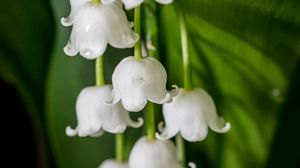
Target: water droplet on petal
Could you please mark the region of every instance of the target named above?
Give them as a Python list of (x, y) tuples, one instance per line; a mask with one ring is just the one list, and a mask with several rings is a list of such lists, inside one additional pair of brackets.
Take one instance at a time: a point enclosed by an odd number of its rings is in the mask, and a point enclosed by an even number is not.
[(80, 53), (82, 56), (89, 57), (92, 53), (90, 49), (86, 49)]

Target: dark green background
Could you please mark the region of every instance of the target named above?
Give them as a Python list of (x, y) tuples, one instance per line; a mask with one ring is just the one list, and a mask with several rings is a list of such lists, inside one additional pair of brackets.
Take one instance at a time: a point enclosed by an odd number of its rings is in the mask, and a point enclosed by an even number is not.
[[(210, 131), (207, 139), (203, 142), (187, 144), (188, 160), (196, 162), (198, 167), (243, 168), (281, 167), (290, 168), (300, 167), (300, 145), (299, 126), (300, 110), (298, 109), (300, 89), (300, 0), (175, 0), (174, 5), (162, 6), (148, 0), (143, 9), (143, 34), (148, 33), (157, 46), (159, 57), (168, 71), (168, 85), (175, 84), (182, 86), (182, 67), (179, 30), (176, 10), (180, 9), (184, 14), (188, 30), (192, 62), (194, 86), (205, 88), (215, 100), (219, 112), (232, 126), (230, 133), (218, 135)], [(1, 121), (8, 132), (14, 132), (18, 129), (13, 118), (6, 119), (8, 115), (17, 116), (10, 107), (25, 104), (26, 110), (22, 108), (15, 110), (24, 115), (18, 117), (30, 122), (31, 126), (27, 130), (29, 135), (34, 137), (32, 148), (24, 149), (34, 154), (25, 157), (32, 158), (36, 167), (89, 168), (97, 167), (104, 159), (113, 157), (114, 149), (113, 135), (107, 134), (100, 138), (70, 138), (64, 135), (64, 130), (67, 125), (76, 126), (76, 117), (74, 109), (76, 98), (80, 90), (86, 86), (94, 84), (94, 62), (78, 57), (66, 57), (62, 49), (67, 42), (71, 29), (60, 26), (60, 17), (69, 15), (69, 2), (65, 0), (26, 0), (10, 1), (0, 0), (0, 72), (2, 81), (14, 85), (24, 103), (11, 99), (11, 106), (3, 106), (6, 102), (2, 100)], [(124, 57), (132, 54), (132, 50), (124, 50), (109, 48), (105, 55), (106, 80), (111, 82), (111, 74), (117, 63)], [(23, 138), (26, 132), (15, 138), (2, 133), (1, 137), (15, 139), (1, 145), (16, 147), (32, 143)], [(143, 129), (136, 130), (127, 129), (127, 153), (137, 137), (143, 134)], [(1, 88), (3, 99), (12, 96), (13, 92), (4, 91), (8, 86)], [(0, 163), (0, 167), (10, 167), (5, 157)], [(7, 155), (16, 164), (19, 158)], [(127, 13), (132, 19), (132, 10)]]

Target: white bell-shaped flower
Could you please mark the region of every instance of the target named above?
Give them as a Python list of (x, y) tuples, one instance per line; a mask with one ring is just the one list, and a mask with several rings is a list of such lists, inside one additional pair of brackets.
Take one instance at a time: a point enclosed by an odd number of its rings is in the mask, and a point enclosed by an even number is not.
[[(123, 3), (126, 9), (132, 9), (136, 7), (145, 1), (143, 0), (122, 0)], [(157, 2), (163, 4), (169, 4), (173, 2), (173, 0), (154, 0)], [(102, 3), (105, 4), (109, 4), (115, 1), (119, 1), (117, 0), (102, 0)]]
[(183, 168), (177, 160), (177, 150), (174, 144), (170, 141), (153, 140), (149, 140), (145, 137), (142, 137), (142, 138), (138, 140), (131, 151), (129, 158), (129, 167), (132, 168)]
[(224, 121), (224, 119), (218, 116), (214, 102), (210, 95), (203, 89), (198, 88), (188, 91), (183, 89), (179, 89), (179, 94), (174, 99), (172, 103), (166, 104), (163, 105), (163, 114), (165, 122), (165, 128), (162, 128), (162, 125), (159, 126), (162, 133), (161, 134), (157, 133), (156, 136), (159, 139), (164, 140), (169, 139), (176, 135), (179, 131), (185, 140), (193, 142), (198, 141), (205, 139), (208, 133), (208, 127), (214, 131), (218, 133), (224, 133), (230, 130), (230, 123)]
[(121, 101), (125, 109), (129, 111), (137, 112), (142, 110), (145, 106), (148, 100), (154, 103), (160, 104), (167, 103), (171, 102), (174, 96), (178, 95), (178, 87), (175, 85), (173, 85), (174, 90), (168, 91), (166, 90), (167, 74), (165, 69), (161, 63), (154, 58), (150, 57), (145, 57), (140, 60), (135, 59), (135, 58), (131, 56), (123, 59), (116, 67), (113, 73), (112, 82), (114, 87), (113, 92), (113, 99), (110, 103), (114, 104)]
[(104, 102), (111, 97), (112, 85), (106, 85), (102, 86), (96, 86), (88, 87), (82, 90), (79, 95), (77, 99), (76, 106), (76, 111), (78, 123), (76, 128), (72, 129), (69, 125), (66, 129), (66, 134), (69, 136), (75, 136), (77, 135), (81, 137), (89, 136), (96, 137), (100, 136), (106, 131), (112, 133), (123, 133), (128, 125), (135, 128), (142, 126), (143, 121), (140, 117), (136, 123), (130, 119), (129, 112), (124, 109), (120, 103), (110, 105)]
[(131, 48), (138, 41), (139, 37), (131, 28), (133, 24), (127, 21), (127, 17), (125, 13), (122, 8), (121, 2), (117, 1), (108, 5), (94, 4), (91, 2), (87, 2), (83, 4), (76, 14), (72, 16), (73, 20), (73, 26), (69, 42), (64, 48), (65, 55), (74, 56), (80, 53), (80, 55), (88, 59), (95, 59), (100, 56), (104, 53), (108, 44), (114, 47), (119, 48)]
[(113, 159), (107, 159), (109, 160), (105, 160), (99, 167), (100, 168), (129, 168), (128, 163), (126, 162), (120, 162)]

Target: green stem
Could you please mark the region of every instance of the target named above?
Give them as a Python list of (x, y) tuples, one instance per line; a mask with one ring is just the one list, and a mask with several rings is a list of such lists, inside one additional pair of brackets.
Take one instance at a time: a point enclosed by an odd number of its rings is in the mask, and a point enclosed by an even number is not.
[(104, 75), (104, 56), (101, 56), (97, 58), (96, 61), (95, 66), (96, 82), (96, 86), (101, 86), (105, 84)]
[[(191, 66), (190, 59), (190, 58), (188, 50), (188, 34), (186, 26), (184, 19), (184, 17), (180, 9), (178, 11), (178, 16), (180, 27), (181, 40), (182, 54), (183, 62), (184, 82), (184, 89), (187, 90), (191, 90), (192, 88), (192, 82), (191, 69), (190, 64)], [(179, 133), (176, 137), (177, 152), (178, 159), (181, 163), (184, 167), (186, 163), (185, 152), (185, 142), (181, 135)]]
[(149, 102), (148, 105), (146, 113), (146, 122), (147, 134), (147, 138), (150, 140), (155, 140), (155, 113), (154, 115), (155, 111), (155, 105), (153, 103)]
[[(145, 22), (144, 28), (145, 30), (145, 35), (147, 44), (151, 44), (155, 46), (156, 46), (157, 42), (156, 40), (157, 38), (157, 32), (156, 17), (153, 15), (152, 15), (156, 8), (152, 8), (152, 5), (151, 7), (151, 11), (149, 10), (149, 6), (143, 6), (143, 13), (144, 11), (143, 19)], [(147, 106), (145, 116), (146, 124), (147, 138), (150, 140), (155, 140), (156, 127), (155, 126), (155, 111), (157, 110), (157, 106), (153, 103), (149, 102)], [(157, 54), (157, 50), (154, 50), (147, 48), (146, 49), (148, 53), (147, 53), (149, 57), (158, 58)], [(145, 46), (148, 47), (148, 45)]]
[(180, 26), (181, 42), (182, 51), (183, 63), (184, 81), (184, 87), (187, 91), (188, 90), (192, 89), (192, 82), (191, 71), (190, 64), (191, 66), (190, 59), (190, 58), (188, 50), (188, 35), (186, 25), (184, 19), (184, 17), (180, 10), (178, 10), (178, 17)]
[[(135, 8), (134, 13), (134, 29), (135, 31), (140, 37), (141, 38), (141, 6), (139, 6)], [(136, 43), (134, 49), (134, 55), (135, 59), (139, 60), (143, 58), (141, 50), (141, 40), (140, 38)]]
[[(115, 135), (115, 150), (116, 160), (120, 162), (122, 162), (125, 160), (124, 151), (124, 134), (120, 133), (119, 133)], [(104, 58), (105, 57), (101, 56), (96, 59), (95, 67), (96, 73), (96, 84), (97, 86), (101, 86), (105, 84), (104, 73)], [(91, 2), (95, 4), (100, 4), (100, 0), (92, 0)]]
[(115, 135), (115, 147), (116, 151), (115, 152), (116, 156), (116, 160), (120, 162), (121, 162), (125, 161), (124, 150), (124, 135), (123, 133), (119, 133)]
[[(101, 56), (96, 59), (95, 70), (96, 68), (96, 84), (97, 86), (101, 86), (105, 84), (104, 73), (104, 58), (105, 57)], [(116, 160), (121, 162), (125, 160), (124, 151), (124, 135), (120, 133), (115, 135), (115, 147), (116, 151), (115, 152), (116, 156)]]
[(184, 167), (186, 162), (185, 159), (186, 161), (185, 156), (185, 142), (181, 135), (179, 134), (177, 134), (176, 137), (177, 154), (178, 159), (180, 163), (181, 163)]

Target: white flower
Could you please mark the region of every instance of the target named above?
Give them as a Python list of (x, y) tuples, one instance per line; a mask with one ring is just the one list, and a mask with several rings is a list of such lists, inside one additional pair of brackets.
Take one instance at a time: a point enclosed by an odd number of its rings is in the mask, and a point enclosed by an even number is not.
[[(124, 4), (126, 9), (131, 9), (136, 7), (145, 1), (143, 0), (122, 0), (122, 1)], [(173, 0), (154, 0), (162, 4), (169, 4), (173, 2)], [(109, 4), (115, 1), (118, 1), (116, 0), (102, 0), (102, 3), (105, 4)]]
[(142, 138), (138, 140), (131, 151), (129, 158), (129, 167), (132, 168), (182, 168), (182, 167), (177, 160), (176, 154), (177, 154), (176, 148), (174, 144), (170, 141), (153, 140), (149, 140), (145, 137), (142, 137)]
[(172, 101), (173, 97), (178, 94), (178, 87), (175, 85), (173, 85), (174, 89), (171, 91), (167, 91), (166, 88), (167, 76), (166, 71), (161, 63), (155, 59), (151, 57), (145, 57), (140, 60), (135, 59), (135, 58), (131, 56), (123, 59), (117, 66), (114, 71), (112, 78), (112, 82), (114, 87), (113, 92), (113, 99), (110, 103), (114, 104), (121, 100), (123, 105), (126, 110), (136, 112), (142, 110), (145, 106), (148, 100), (155, 103), (159, 104), (168, 103)]
[(105, 101), (111, 97), (111, 93), (112, 87), (111, 85), (106, 85), (104, 86), (98, 86), (88, 87), (82, 90), (79, 95), (77, 99), (76, 106), (76, 111), (78, 123), (76, 129), (72, 129), (69, 125), (66, 129), (66, 134), (69, 136), (75, 136), (77, 135), (81, 137), (90, 136), (95, 137), (100, 136), (106, 131), (112, 133), (122, 133), (126, 130), (127, 125), (135, 128), (139, 127), (143, 124), (143, 120), (139, 117), (138, 122), (135, 122), (130, 119), (129, 112), (124, 109), (120, 103), (112, 105), (108, 105)]
[(126, 162), (119, 162), (115, 160), (111, 159), (107, 159), (109, 160), (105, 160), (99, 167), (100, 168), (129, 168), (128, 163)]
[(214, 131), (218, 133), (224, 133), (230, 130), (230, 123), (225, 123), (224, 118), (218, 117), (215, 105), (212, 99), (207, 92), (202, 89), (198, 88), (189, 91), (182, 89), (179, 90), (179, 96), (175, 97), (172, 103), (166, 104), (163, 105), (163, 114), (165, 122), (165, 128), (160, 128), (162, 132), (161, 134), (156, 133), (156, 137), (163, 140), (172, 138), (174, 136), (180, 131), (181, 135), (188, 141), (194, 142), (195, 141), (200, 141), (206, 138), (208, 131), (208, 127)]
[(64, 51), (66, 55), (73, 56), (77, 55), (78, 53), (82, 56), (88, 59), (94, 59), (102, 55), (105, 51), (108, 43), (109, 44), (114, 47), (119, 48), (131, 48), (138, 41), (139, 37), (131, 28), (133, 23), (128, 22), (127, 17), (121, 6), (119, 1), (117, 1), (108, 5), (94, 4), (90, 2), (83, 3), (83, 5), (77, 10), (76, 15), (72, 14), (71, 18), (72, 18), (73, 27), (70, 38), (68, 44), (64, 47)]

